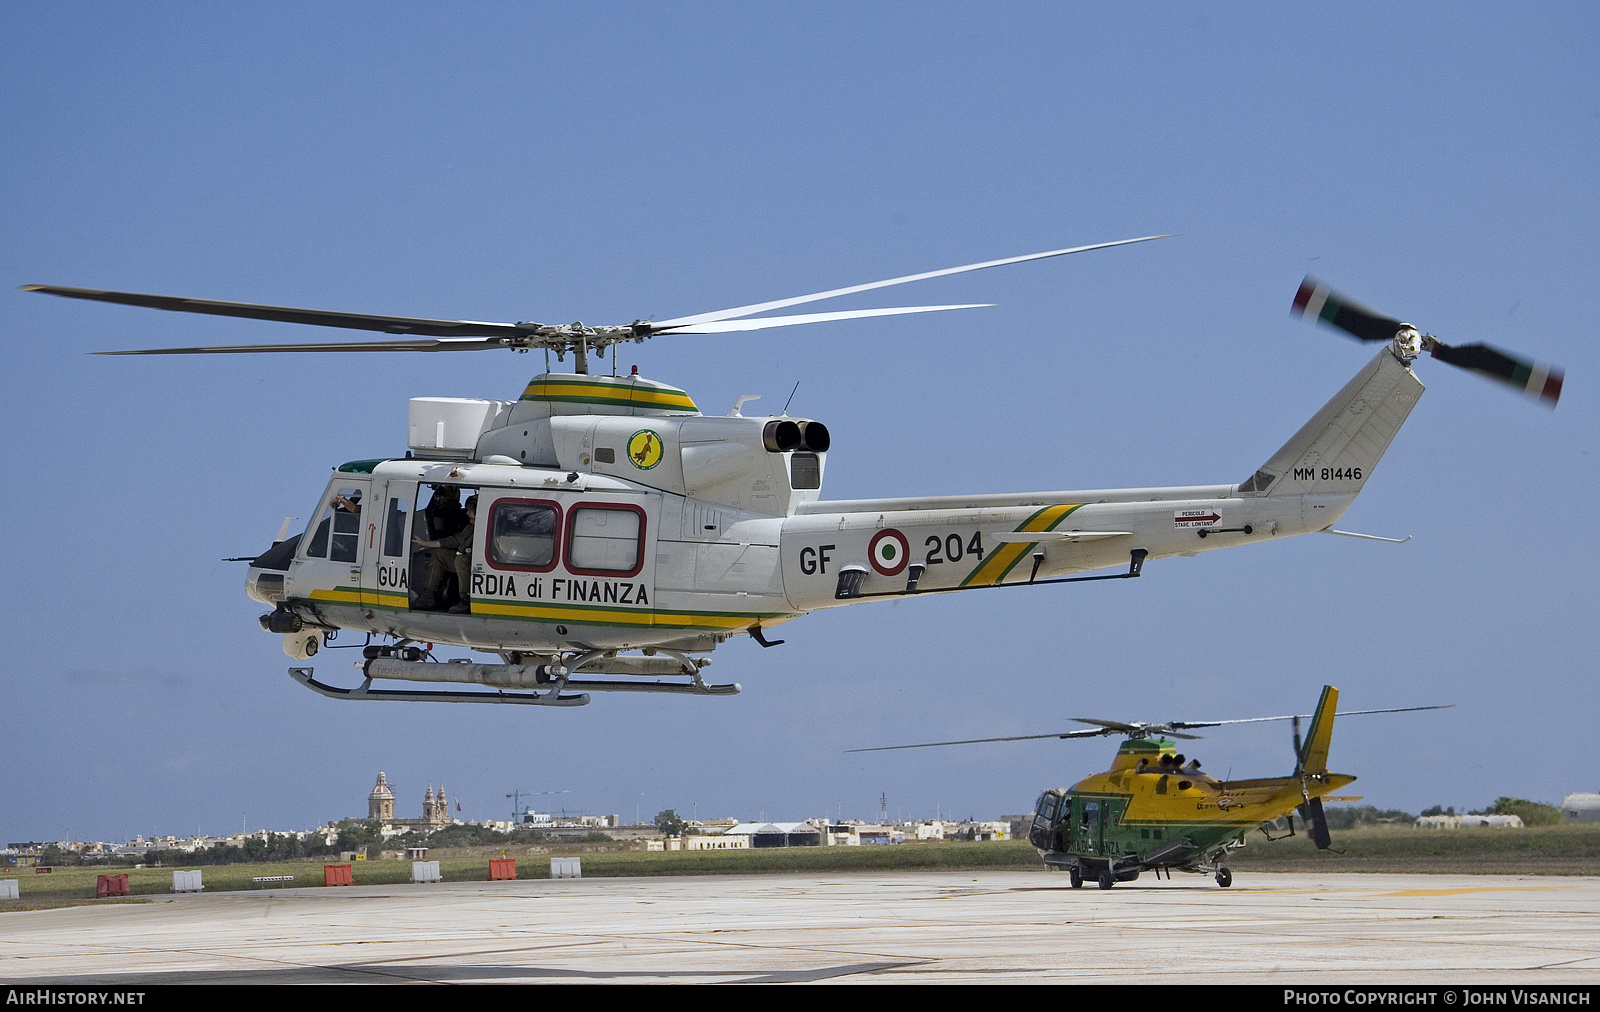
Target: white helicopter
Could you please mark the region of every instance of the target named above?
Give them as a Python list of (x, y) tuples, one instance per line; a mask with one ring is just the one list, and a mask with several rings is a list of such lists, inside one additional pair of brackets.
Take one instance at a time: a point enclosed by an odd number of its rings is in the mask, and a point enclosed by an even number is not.
[[(920, 306), (753, 318), (755, 314), (899, 284), (1161, 238), (1148, 236), (985, 262), (675, 319), (604, 327), (414, 319), (39, 285), (23, 290), (151, 308), (375, 331), (407, 337), (377, 341), (151, 349), (100, 355), (540, 349), (575, 358), (575, 373), (536, 375), (517, 400), (413, 398), (409, 406), (409, 451), (402, 457), (338, 465), (305, 533), (288, 538), (288, 519), (271, 548), (249, 562), (247, 593), (275, 609), (259, 619), (296, 661), (308, 660), (341, 629), (367, 633), (360, 686), (345, 689), (316, 680), (312, 668), (290, 668), (291, 676), (317, 692), (344, 699), (583, 705), (596, 690), (734, 695), (739, 684), (709, 684), (701, 675), (714, 647), (741, 633), (771, 647), (768, 630), (813, 610), (923, 594), (1139, 577), (1146, 561), (1335, 529), (1424, 390), (1410, 366), (1422, 352), (1511, 384), (1553, 406), (1563, 374), (1480, 345), (1454, 347), (1342, 298), (1307, 278), (1293, 302), (1297, 312), (1385, 346), (1299, 432), (1243, 482), (1210, 485), (826, 501), (819, 499), (831, 439), (825, 424), (806, 418), (742, 416), (744, 396), (726, 417), (704, 416), (687, 392), (643, 377), (589, 375), (587, 358), (619, 343), (669, 334), (721, 333), (870, 317), (977, 308), (973, 305)], [(499, 655), (500, 664), (433, 660), (434, 643)], [(379, 689), (374, 680), (479, 685), (481, 689)]]

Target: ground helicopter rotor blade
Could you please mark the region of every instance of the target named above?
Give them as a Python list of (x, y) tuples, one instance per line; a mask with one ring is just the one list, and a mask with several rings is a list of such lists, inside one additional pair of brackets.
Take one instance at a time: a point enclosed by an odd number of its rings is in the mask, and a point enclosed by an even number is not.
[(1450, 346), (1433, 339), (1429, 350), (1434, 358), (1506, 384), (1528, 396), (1533, 397), (1553, 408), (1560, 398), (1565, 373), (1561, 368), (1514, 357), (1505, 352), (1485, 344)]
[(1390, 341), (1407, 325), (1349, 300), (1307, 275), (1297, 292), (1292, 305), (1292, 312), (1303, 317), (1328, 323), (1363, 341)]
[[(155, 309), (224, 316), (432, 337), (478, 337), (515, 336), (536, 328), (503, 323), (432, 319), (342, 312), (93, 289), (31, 284), (20, 289), (71, 298), (129, 305)], [(311, 350), (295, 346), (282, 346), (283, 350)], [(414, 347), (389, 350), (422, 350)], [(375, 347), (368, 350), (386, 350)]]
[(1077, 721), (1097, 725), (1105, 729), (1102, 734), (1121, 733), (1134, 737), (1148, 736), (1153, 733), (1169, 734), (1173, 737), (1194, 740), (1199, 740), (1201, 736), (1182, 734), (1172, 729), (1178, 725), (1174, 723), (1156, 724), (1133, 724), (1090, 718), (1072, 718)]
[[(1309, 718), (1310, 714), (1288, 715), (1203, 722), (1192, 722), (1174, 721), (1164, 726), (1181, 729), (1192, 729), (1235, 724), (1304, 719)], [(1437, 709), (1452, 708), (1454, 704), (1398, 708), (1373, 709), (1353, 711), (1338, 711), (1334, 716), (1345, 716), (1384, 713), (1408, 712)]]
[(681, 328), (693, 325), (733, 319), (759, 313), (906, 283), (1069, 254), (1148, 241), (1170, 236), (1156, 235), (1043, 252), (944, 269), (773, 301), (721, 310), (651, 323), (653, 331), (672, 329), (681, 332)]
[[(1299, 720), (1310, 715), (1285, 715), (1279, 716), (1204, 722), (1186, 722), (1174, 721), (1162, 724), (1134, 724), (1094, 718), (1072, 718), (1077, 721), (1094, 725), (1096, 729), (1044, 734), (987, 738), (846, 750), (848, 752), (866, 752), (980, 743), (1050, 739), (1082, 738), (1125, 733), (1131, 737), (1146, 737), (1156, 733), (1188, 740), (1201, 740), (1202, 736), (1179, 733), (1179, 729), (1193, 729), (1234, 724), (1289, 720), (1294, 721), (1294, 735), (1297, 760), (1301, 750)], [(1406, 712), (1452, 708), (1454, 704), (1347, 711), (1338, 711), (1335, 716)]]
[(848, 753), (895, 750), (981, 743), (1047, 739), (1056, 738), (1075, 738), (1101, 736), (1112, 732), (1104, 730), (1074, 731), (1050, 734), (1001, 737), (879, 747), (844, 750)]

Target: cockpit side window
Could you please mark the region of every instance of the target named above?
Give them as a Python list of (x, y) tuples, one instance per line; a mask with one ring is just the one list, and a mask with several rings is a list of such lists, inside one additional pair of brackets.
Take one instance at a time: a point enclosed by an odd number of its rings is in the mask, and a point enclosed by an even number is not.
[(354, 562), (358, 559), (362, 509), (362, 489), (353, 487), (334, 488), (320, 513), (304, 554), (306, 558), (325, 558), (333, 561)]

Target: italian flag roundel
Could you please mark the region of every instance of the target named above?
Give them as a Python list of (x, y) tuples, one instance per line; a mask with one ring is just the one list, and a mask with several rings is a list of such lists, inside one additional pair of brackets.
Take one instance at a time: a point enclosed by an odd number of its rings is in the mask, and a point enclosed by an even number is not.
[(869, 555), (872, 566), (880, 574), (886, 576), (895, 576), (904, 570), (909, 560), (909, 545), (904, 535), (896, 529), (884, 529), (876, 532), (869, 545)]

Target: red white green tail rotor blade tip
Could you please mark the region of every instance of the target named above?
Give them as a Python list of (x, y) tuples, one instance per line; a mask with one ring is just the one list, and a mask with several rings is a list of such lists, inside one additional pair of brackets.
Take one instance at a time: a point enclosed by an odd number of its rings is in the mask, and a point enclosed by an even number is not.
[(1291, 311), (1296, 315), (1334, 326), (1363, 341), (1391, 341), (1407, 324), (1376, 312), (1342, 296), (1308, 275), (1303, 281), (1294, 299)]
[(1564, 379), (1562, 368), (1519, 358), (1485, 344), (1450, 346), (1434, 340), (1430, 351), (1434, 358), (1502, 382), (1552, 407), (1558, 402)]

